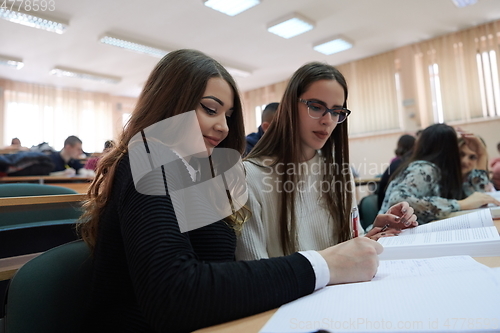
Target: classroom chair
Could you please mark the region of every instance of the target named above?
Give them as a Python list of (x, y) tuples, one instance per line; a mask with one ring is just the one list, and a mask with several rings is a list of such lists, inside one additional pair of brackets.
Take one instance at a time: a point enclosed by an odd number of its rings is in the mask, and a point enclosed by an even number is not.
[[(60, 224), (73, 221), (81, 215), (80, 211), (69, 206), (68, 208), (46, 209), (26, 210), (1, 213), (0, 226), (0, 231), (26, 227), (27, 226), (32, 226), (37, 223), (41, 225), (43, 221), (51, 221)], [(49, 195), (76, 194), (77, 192), (71, 189), (63, 187), (40, 184), (20, 183), (14, 183), (12, 184), (0, 184), (0, 197), (42, 196)]]
[[(0, 243), (4, 245), (0, 251), (0, 258), (15, 256), (44, 251), (67, 242), (77, 239), (74, 226), (81, 214), (80, 209), (68, 206), (68, 207), (43, 209), (42, 208), (24, 209), (19, 211), (5, 212), (0, 213)], [(0, 197), (14, 197), (69, 194), (77, 194), (74, 190), (62, 187), (38, 184), (18, 183), (12, 184), (0, 184)]]
[(18, 333), (35, 332), (39, 333), (68, 332), (78, 332), (82, 321), (90, 292), (92, 261), (89, 247), (81, 239), (58, 246), (49, 250), (28, 262), (20, 268), (12, 279), (8, 289), (5, 307), (5, 315), (3, 319), (4, 333)]
[(362, 198), (358, 206), (361, 226), (362, 226), (364, 230), (373, 223), (375, 219), (378, 214), (379, 209), (378, 208), (378, 198), (377, 194), (371, 194)]
[[(80, 210), (68, 206), (67, 208), (47, 209), (27, 209), (19, 211), (7, 212), (0, 213), (0, 258), (4, 258), (18, 256), (33, 253), (42, 252), (65, 243), (78, 239), (75, 228), (77, 220), (81, 214)], [(76, 194), (74, 190), (62, 187), (38, 184), (20, 183), (15, 183), (11, 184), (0, 184), (0, 197), (12, 197), (69, 194)], [(0, 281), (0, 304), (3, 304), (5, 292), (9, 281)], [(0, 317), (3, 317), (3, 307), (0, 307)]]

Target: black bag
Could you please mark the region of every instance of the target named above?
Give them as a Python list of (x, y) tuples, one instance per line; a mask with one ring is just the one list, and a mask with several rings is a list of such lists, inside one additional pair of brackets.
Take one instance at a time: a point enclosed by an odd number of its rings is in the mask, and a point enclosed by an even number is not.
[(34, 152), (19, 152), (15, 154), (0, 155), (0, 173), (4, 173), (8, 176), (19, 176), (42, 175), (47, 175), (54, 169), (54, 165), (50, 157), (44, 153)]

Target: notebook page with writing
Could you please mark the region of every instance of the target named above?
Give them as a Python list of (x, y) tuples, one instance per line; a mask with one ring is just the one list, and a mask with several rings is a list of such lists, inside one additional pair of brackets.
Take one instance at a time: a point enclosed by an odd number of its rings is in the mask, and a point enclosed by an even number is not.
[(420, 276), (445, 273), (456, 272), (470, 270), (480, 270), (482, 269), (489, 270), (492, 269), (478, 262), (469, 256), (449, 256), (443, 257), (417, 259), (385, 260), (380, 261), (377, 273), (371, 282), (390, 279), (399, 279), (411, 276)]
[(383, 280), (375, 282), (358, 283), (326, 287), (310, 295), (280, 307), (259, 333), (310, 332), (322, 329), (332, 332), (447, 332), (451, 331), (474, 332), (487, 332), (500, 330), (500, 283), (489, 271), (480, 270), (467, 271)]
[(491, 217), (489, 209), (485, 209), (467, 214), (433, 222), (413, 228), (403, 230), (399, 236), (379, 238), (378, 242), (384, 246), (384, 250), (379, 257), (382, 260), (420, 258), (457, 255), (486, 256), (495, 256), (500, 255), (500, 237)]
[(486, 209), (482, 209), (470, 213), (436, 221), (432, 222), (412, 228), (404, 229), (402, 232), (403, 235), (407, 234), (424, 233), (430, 232), (463, 229), (487, 227), (494, 226), (490, 210)]

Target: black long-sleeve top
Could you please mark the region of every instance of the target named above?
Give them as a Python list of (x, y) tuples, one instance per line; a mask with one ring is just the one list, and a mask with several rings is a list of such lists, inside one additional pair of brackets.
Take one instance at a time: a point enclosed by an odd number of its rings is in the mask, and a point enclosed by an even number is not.
[(83, 327), (85, 332), (186, 332), (266, 311), (313, 292), (315, 285), (315, 274), (309, 261), (299, 253), (284, 257), (255, 261), (235, 261), (236, 236), (234, 230), (223, 221), (184, 233), (180, 232), (173, 206), (169, 195), (145, 195), (138, 192), (134, 186), (128, 156), (124, 156), (116, 170), (112, 193), (101, 217), (94, 257), (93, 283), (90, 303)]

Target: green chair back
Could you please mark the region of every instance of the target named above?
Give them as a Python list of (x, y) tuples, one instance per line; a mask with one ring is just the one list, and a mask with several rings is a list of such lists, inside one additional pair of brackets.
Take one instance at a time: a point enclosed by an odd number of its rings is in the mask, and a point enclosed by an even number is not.
[(360, 222), (364, 230), (373, 223), (375, 219), (378, 214), (379, 209), (378, 208), (378, 198), (377, 194), (373, 194), (363, 197), (358, 206), (360, 218)]
[[(0, 213), (0, 230), (21, 227), (34, 222), (64, 220), (73, 220), (78, 219), (81, 214), (81, 210), (73, 208), (69, 206), (66, 208), (28, 210)], [(32, 196), (49, 195), (76, 194), (77, 192), (71, 189), (62, 187), (38, 184), (20, 183), (15, 183), (13, 184), (0, 184), (0, 197)]]
[(5, 310), (4, 325), (5, 333), (29, 333), (78, 332), (83, 319), (90, 292), (91, 281), (92, 261), (89, 248), (81, 239), (51, 249), (30, 261), (20, 268), (12, 279), (8, 290)]

